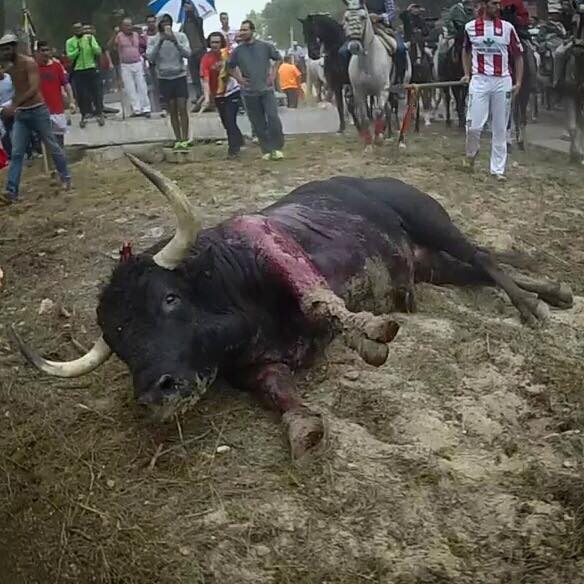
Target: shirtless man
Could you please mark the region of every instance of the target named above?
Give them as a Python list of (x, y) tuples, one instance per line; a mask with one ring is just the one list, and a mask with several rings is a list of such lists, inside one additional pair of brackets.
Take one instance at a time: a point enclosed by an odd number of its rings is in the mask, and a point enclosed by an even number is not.
[(35, 60), (25, 55), (19, 54), (17, 50), (17, 37), (9, 33), (0, 39), (0, 62), (5, 65), (13, 81), (15, 93), (12, 104), (4, 109), (4, 113), (9, 116), (14, 116), (14, 123), (12, 140), (13, 144), (12, 157), (9, 170), (5, 192), (0, 196), (0, 205), (7, 205), (18, 201), (19, 188), (26, 147), (32, 132), (36, 131), (50, 152), (64, 188), (68, 190), (72, 184), (64, 152), (59, 145), (52, 130), (49, 111), (44, 102), (40, 89), (40, 79), (39, 70)]

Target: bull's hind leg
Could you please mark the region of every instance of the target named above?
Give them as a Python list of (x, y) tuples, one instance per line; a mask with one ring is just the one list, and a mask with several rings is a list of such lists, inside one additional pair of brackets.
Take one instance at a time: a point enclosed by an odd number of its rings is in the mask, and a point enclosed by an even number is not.
[(289, 368), (283, 364), (269, 364), (250, 368), (240, 373), (232, 380), (234, 384), (253, 393), (266, 407), (280, 415), (286, 430), (292, 458), (296, 460), (319, 445), (325, 436), (325, 425), (321, 415), (310, 410), (302, 401), (298, 394), (292, 374)]
[(537, 280), (518, 274), (513, 274), (512, 277), (516, 284), (525, 291), (535, 293), (543, 301), (552, 306), (563, 309), (568, 309), (573, 307), (573, 296), (572, 291), (567, 284), (559, 282), (543, 281)]
[[(443, 252), (433, 252), (423, 249), (418, 249), (416, 255), (416, 281), (430, 282), (439, 285), (456, 285), (460, 286), (483, 285), (491, 286), (496, 285), (496, 281), (483, 270), (473, 265), (458, 260)], [(504, 275), (509, 277), (520, 290), (522, 298), (529, 298), (529, 304), (537, 310), (536, 318), (546, 317), (546, 310), (537, 301), (537, 297), (552, 306), (564, 309), (572, 307), (573, 303), (573, 297), (570, 288), (562, 283), (536, 280), (519, 274), (508, 275), (500, 270)], [(532, 317), (526, 319), (533, 322)]]

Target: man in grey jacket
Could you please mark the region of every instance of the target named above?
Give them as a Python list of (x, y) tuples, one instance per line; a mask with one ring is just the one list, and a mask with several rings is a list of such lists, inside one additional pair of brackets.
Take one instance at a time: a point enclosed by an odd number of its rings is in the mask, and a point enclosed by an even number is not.
[(240, 32), (240, 43), (233, 52), (228, 63), (228, 67), (232, 75), (240, 84), (246, 109), (255, 134), (259, 140), (264, 160), (280, 160), (284, 158), (282, 151), (284, 144), (284, 137), (281, 121), (279, 117), (274, 90), (274, 85), (276, 66), (281, 60), (281, 56), (274, 46), (270, 44), (255, 38), (255, 24), (249, 20), (242, 21)]
[(172, 125), (176, 138), (175, 149), (182, 150), (189, 148), (192, 144), (189, 140), (189, 116), (187, 104), (188, 100), (187, 70), (185, 60), (192, 55), (188, 39), (184, 33), (172, 31), (173, 20), (171, 16), (167, 14), (161, 17), (158, 26), (158, 34), (149, 37), (146, 56), (149, 61), (155, 64), (161, 95), (168, 108)]

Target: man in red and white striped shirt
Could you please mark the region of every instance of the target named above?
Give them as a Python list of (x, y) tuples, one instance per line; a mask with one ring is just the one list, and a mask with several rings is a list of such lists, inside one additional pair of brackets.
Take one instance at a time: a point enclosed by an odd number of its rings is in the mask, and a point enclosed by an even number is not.
[[(464, 70), (466, 82), (470, 81), (467, 117), (467, 133), (466, 150), (467, 164), (472, 167), (479, 151), (481, 132), (490, 115), (492, 127), (492, 145), (490, 171), (498, 180), (505, 180), (505, 172), (507, 160), (507, 123), (510, 116), (512, 97), (518, 93), (523, 79), (523, 47), (512, 24), (500, 18), (501, 0), (481, 0), (478, 18), (468, 23), (465, 28)], [(512, 79), (511, 58), (514, 62), (515, 85)]]

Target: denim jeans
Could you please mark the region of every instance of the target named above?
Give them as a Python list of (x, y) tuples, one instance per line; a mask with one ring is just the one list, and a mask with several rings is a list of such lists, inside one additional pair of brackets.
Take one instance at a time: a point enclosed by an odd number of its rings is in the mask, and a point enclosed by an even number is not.
[(255, 134), (259, 140), (261, 149), (264, 154), (270, 153), (276, 150), (281, 150), (284, 145), (284, 136), (281, 121), (279, 117), (276, 98), (273, 90), (269, 90), (258, 95), (248, 95), (244, 94), (243, 98), (248, 116)]
[(233, 155), (238, 154), (244, 143), (243, 137), (237, 123), (237, 116), (241, 104), (240, 99), (240, 93), (239, 91), (226, 97), (217, 97), (215, 100), (216, 105), (222, 124), (226, 131), (229, 145), (228, 154)]
[(59, 145), (53, 133), (49, 112), (45, 104), (34, 108), (16, 111), (12, 139), (12, 156), (8, 174), (6, 190), (11, 198), (17, 198), (19, 190), (21, 176), (27, 145), (33, 131), (37, 132), (51, 154), (56, 168), (63, 183), (67, 183), (71, 180), (64, 152)]

